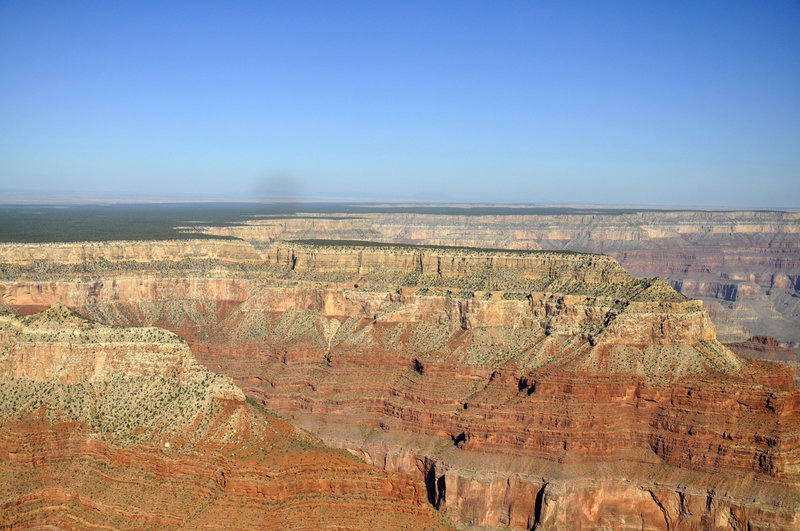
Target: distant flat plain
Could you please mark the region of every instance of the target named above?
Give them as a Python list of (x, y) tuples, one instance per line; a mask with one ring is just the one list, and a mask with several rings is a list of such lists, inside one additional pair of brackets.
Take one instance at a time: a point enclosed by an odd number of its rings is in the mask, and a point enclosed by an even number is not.
[(642, 212), (667, 212), (692, 211), (685, 209), (621, 208), (542, 206), (452, 205), (408, 205), (353, 203), (247, 203), (207, 202), (201, 203), (140, 203), (73, 205), (0, 204), (0, 242), (27, 242), (31, 243), (85, 241), (203, 239), (211, 238), (228, 239), (232, 237), (177, 229), (195, 224), (205, 226), (223, 226), (241, 223), (249, 220), (294, 218), (307, 213), (319, 219), (336, 219), (337, 215), (380, 214), (422, 214), (456, 216), (535, 215), (618, 215)]

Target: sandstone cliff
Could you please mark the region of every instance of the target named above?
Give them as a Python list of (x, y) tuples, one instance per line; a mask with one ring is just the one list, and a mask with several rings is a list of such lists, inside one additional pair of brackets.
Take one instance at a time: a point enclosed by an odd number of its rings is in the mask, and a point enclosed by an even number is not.
[(464, 209), (465, 215), (410, 214), (400, 213), (342, 215), (335, 219), (305, 215), (280, 219), (266, 219), (225, 227), (205, 227), (210, 234), (233, 235), (258, 244), (275, 240), (313, 238), (371, 240), (401, 243), (527, 249), (567, 250), (604, 253), (613, 256), (630, 272), (643, 278), (660, 276), (689, 297), (704, 299), (724, 341), (742, 341), (754, 334), (769, 334), (795, 349), (800, 348), (800, 236), (800, 212), (707, 211), (629, 211), (599, 210), (594, 213), (567, 214), (514, 215), (511, 208), (503, 215), (471, 215), (469, 209)]
[(783, 346), (780, 342), (773, 338), (768, 336), (753, 336), (746, 341), (729, 343), (727, 345), (730, 349), (743, 356), (753, 359), (775, 362), (790, 367), (794, 375), (795, 384), (800, 388), (800, 354)]
[(336, 444), (383, 468), (416, 473), (425, 483), (428, 502), (465, 524), (552, 529), (568, 527), (707, 528), (761, 526), (790, 529), (800, 526), (800, 396), (789, 372), (769, 363), (742, 359), (716, 340), (714, 327), (700, 302), (687, 299), (660, 279), (636, 280), (609, 257), (558, 252), (505, 252), (305, 242), (279, 243), (258, 249), (262, 260), (226, 264), (214, 259), (133, 264), (124, 261), (97, 273), (94, 261), (66, 266), (53, 261), (45, 273), (32, 265), (7, 266), (0, 293), (6, 303), (29, 312), (58, 300), (104, 323), (165, 327), (186, 338), (194, 354), (207, 365), (232, 377), (249, 395)]
[(39, 314), (24, 318), (0, 311), (0, 525), (4, 528), (28, 527), (89, 528), (234, 528), (281, 529), (307, 527), (365, 528), (444, 527), (425, 502), (424, 486), (401, 474), (383, 473), (325, 445), (250, 403), (230, 378), (211, 373), (197, 362), (184, 341), (163, 329), (110, 327), (91, 322), (58, 304)]

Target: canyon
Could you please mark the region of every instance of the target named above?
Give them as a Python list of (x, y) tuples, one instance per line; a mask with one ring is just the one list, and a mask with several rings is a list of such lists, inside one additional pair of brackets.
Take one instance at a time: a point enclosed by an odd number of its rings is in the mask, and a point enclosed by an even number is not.
[(230, 378), (212, 373), (196, 361), (185, 341), (164, 329), (98, 325), (58, 303), (40, 313), (23, 318), (6, 307), (0, 307), (0, 527), (7, 529), (42, 527), (66, 529), (184, 528), (253, 529), (370, 528), (443, 529), (452, 527), (428, 505), (423, 483), (403, 474), (380, 471), (343, 452), (326, 447), (317, 437), (296, 428), (248, 400)]
[(800, 354), (792, 350), (785, 347), (774, 338), (767, 336), (753, 336), (745, 341), (729, 343), (727, 346), (736, 352), (748, 358), (774, 362), (790, 367), (794, 375), (795, 384), (800, 388)]
[[(386, 471), (415, 475), (429, 504), (462, 525), (544, 529), (573, 528), (797, 528), (800, 524), (800, 396), (790, 368), (740, 356), (720, 342), (705, 303), (674, 291), (674, 279), (635, 278), (611, 256), (558, 250), (477, 249), (441, 247), (439, 243), (491, 245), (497, 240), (463, 241), (455, 235), (434, 245), (413, 246), (306, 239), (334, 234), (354, 240), (372, 236), (357, 228), (364, 220), (266, 220), (205, 230), (229, 233), (242, 241), (111, 242), (0, 245), (0, 299), (24, 315), (41, 311), (58, 302), (108, 326), (161, 327), (182, 336), (200, 363), (231, 378), (245, 395), (337, 446)], [(788, 280), (794, 273), (794, 246), (786, 244)], [(517, 246), (544, 247), (540, 242), (509, 234)], [(307, 241), (279, 241), (296, 229)], [(407, 234), (397, 239), (426, 239), (425, 234)]]
[(609, 254), (635, 276), (642, 278), (660, 276), (686, 296), (703, 300), (723, 342), (746, 341), (752, 334), (776, 337), (785, 346), (800, 352), (800, 213), (772, 211), (673, 211), (618, 209), (536, 209), (542, 213), (527, 213), (525, 208), (503, 208), (501, 215), (488, 208), (462, 208), (439, 214), (437, 208), (395, 209), (387, 208), (385, 212), (338, 213), (334, 216), (307, 214), (260, 219), (220, 226), (192, 226), (190, 230), (201, 230), (208, 234), (235, 236), (257, 245), (281, 239), (292, 240), (308, 238), (382, 241), (396, 243), (537, 250), (564, 250)]

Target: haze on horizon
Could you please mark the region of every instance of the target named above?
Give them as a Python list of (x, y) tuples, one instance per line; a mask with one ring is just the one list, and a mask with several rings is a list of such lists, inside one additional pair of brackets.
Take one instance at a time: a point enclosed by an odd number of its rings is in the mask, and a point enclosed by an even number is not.
[(341, 200), (658, 205), (800, 208), (800, 5), (797, 1), (688, 3), (600, 2), (443, 2), (437, 3), (299, 2), (183, 3), (115, 2), (57, 3), (12, 1), (0, 2), (0, 197), (30, 199)]

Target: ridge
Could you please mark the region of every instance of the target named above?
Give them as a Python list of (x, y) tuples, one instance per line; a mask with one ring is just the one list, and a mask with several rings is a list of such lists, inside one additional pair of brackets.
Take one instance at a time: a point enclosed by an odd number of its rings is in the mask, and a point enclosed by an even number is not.
[[(35, 316), (21, 317), (11, 314), (0, 317), (0, 527), (129, 527), (182, 528), (232, 527), (245, 529), (288, 528), (311, 525), (322, 528), (405, 528), (412, 524), (431, 529), (452, 528), (448, 522), (425, 504), (421, 487), (407, 475), (380, 471), (356, 460), (347, 453), (327, 448), (319, 438), (290, 425), (244, 395), (229, 377), (212, 373), (197, 362), (184, 341), (168, 331), (153, 335), (153, 330), (127, 330), (124, 341), (103, 342), (120, 328), (90, 321), (59, 303)], [(81, 341), (64, 340), (88, 330), (92, 332)], [(42, 327), (50, 331), (59, 325), (59, 334), (42, 335)]]

